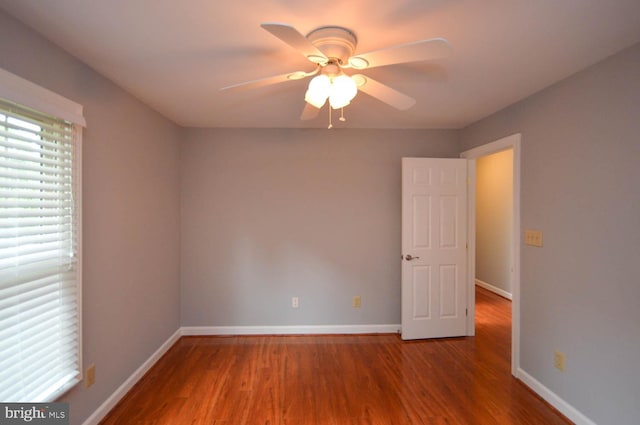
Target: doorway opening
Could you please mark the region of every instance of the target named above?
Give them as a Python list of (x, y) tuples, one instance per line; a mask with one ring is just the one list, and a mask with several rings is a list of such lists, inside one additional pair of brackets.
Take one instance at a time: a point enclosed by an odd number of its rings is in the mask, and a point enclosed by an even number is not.
[(485, 202), (486, 198), (478, 200), (478, 196), (487, 196), (477, 192), (477, 172), (479, 161), (488, 156), (510, 150), (512, 165), (511, 198), (511, 205), (506, 206), (507, 210), (505, 217), (511, 215), (510, 229), (500, 231), (507, 232), (507, 236), (501, 235), (502, 240), (507, 237), (507, 241), (502, 244), (507, 246), (502, 253), (496, 257), (505, 256), (510, 257), (510, 264), (490, 264), (497, 259), (480, 259), (488, 264), (482, 265), (484, 275), (491, 276), (494, 282), (488, 284), (492, 289), (503, 290), (503, 296), (510, 294), (512, 300), (511, 317), (511, 372), (515, 376), (519, 367), (520, 331), (519, 313), (520, 303), (519, 291), (520, 287), (520, 146), (521, 134), (515, 134), (464, 152), (460, 156), (468, 160), (469, 191), (468, 196), (469, 204), (468, 215), (468, 298), (469, 314), (467, 320), (468, 335), (475, 335), (475, 290), (477, 279), (485, 283), (477, 274), (476, 261), (477, 252), (480, 248), (479, 244), (484, 245), (488, 242), (481, 240), (484, 236), (477, 237), (477, 226), (484, 223), (476, 223), (477, 210), (482, 207), (478, 202)]

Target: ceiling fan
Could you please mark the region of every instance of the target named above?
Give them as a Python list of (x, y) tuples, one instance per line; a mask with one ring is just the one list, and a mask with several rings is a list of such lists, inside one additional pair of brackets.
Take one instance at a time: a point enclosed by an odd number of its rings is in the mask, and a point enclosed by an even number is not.
[[(305, 98), (306, 104), (300, 118), (304, 120), (315, 118), (328, 99), (331, 109), (339, 109), (347, 106), (359, 90), (399, 110), (406, 110), (415, 104), (415, 99), (388, 86), (359, 73), (351, 73), (351, 70), (360, 70), (389, 65), (430, 60), (446, 56), (450, 51), (450, 46), (447, 40), (443, 38), (426, 39), (360, 54), (355, 54), (357, 43), (356, 35), (349, 29), (338, 26), (323, 26), (313, 30), (305, 36), (292, 26), (284, 23), (262, 23), (261, 27), (298, 51), (317, 67), (311, 72), (298, 71), (245, 82), (224, 87), (220, 90), (250, 89), (315, 76), (310, 82)], [(349, 70), (350, 75), (345, 74), (345, 69)]]

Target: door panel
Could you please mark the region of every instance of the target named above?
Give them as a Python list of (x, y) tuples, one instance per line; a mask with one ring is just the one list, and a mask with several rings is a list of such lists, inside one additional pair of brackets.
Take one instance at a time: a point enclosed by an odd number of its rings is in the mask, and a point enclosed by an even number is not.
[(467, 172), (466, 159), (403, 158), (402, 163), (402, 307), (402, 339), (413, 339), (459, 336), (466, 334), (466, 236), (467, 214)]
[(444, 196), (440, 196), (440, 249), (452, 248), (456, 249), (457, 237), (457, 222), (456, 222), (458, 207), (457, 203), (458, 199), (454, 196)]
[(429, 297), (431, 292), (430, 288), (431, 284), (430, 277), (430, 268), (427, 266), (417, 266), (413, 268), (413, 279), (412, 283), (413, 287), (413, 317), (427, 319), (430, 317), (430, 307)]
[[(418, 195), (413, 197), (413, 215), (414, 219), (412, 235), (413, 233), (413, 246), (421, 248), (429, 248), (430, 239), (430, 230), (429, 226), (431, 206), (430, 207), (431, 197)], [(421, 217), (424, 219), (415, 221), (415, 218), (419, 218)]]

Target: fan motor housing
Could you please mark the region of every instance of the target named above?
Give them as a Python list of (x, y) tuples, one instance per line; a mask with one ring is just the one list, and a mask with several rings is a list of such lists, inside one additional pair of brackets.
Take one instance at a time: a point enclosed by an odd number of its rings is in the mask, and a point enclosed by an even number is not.
[(343, 27), (335, 26), (324, 26), (315, 29), (305, 36), (311, 43), (329, 58), (338, 60), (340, 64), (345, 64), (354, 52), (357, 44), (357, 39), (354, 33), (350, 30)]

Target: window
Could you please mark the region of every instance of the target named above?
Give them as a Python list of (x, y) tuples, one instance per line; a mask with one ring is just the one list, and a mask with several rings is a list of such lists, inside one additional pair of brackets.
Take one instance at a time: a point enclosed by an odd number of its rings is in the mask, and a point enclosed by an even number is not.
[[(40, 402), (52, 401), (82, 379), (81, 332), (81, 181), (81, 128), (79, 124), (16, 103), (6, 98), (0, 88), (0, 401)], [(0, 73), (0, 87), (3, 80)], [(42, 89), (45, 95), (52, 95)]]

